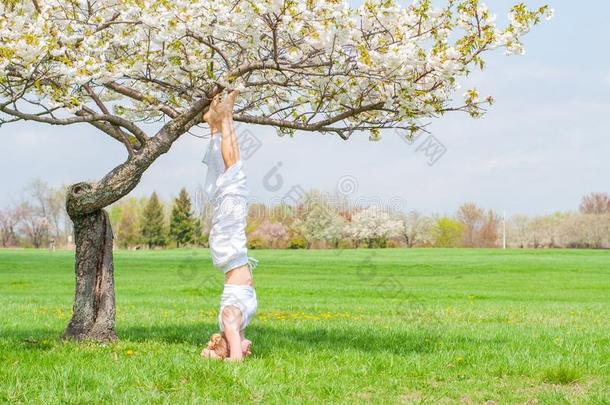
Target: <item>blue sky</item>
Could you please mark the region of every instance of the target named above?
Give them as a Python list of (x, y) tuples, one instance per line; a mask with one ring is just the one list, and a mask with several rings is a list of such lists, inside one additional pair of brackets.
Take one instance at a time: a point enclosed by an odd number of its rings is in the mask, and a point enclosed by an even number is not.
[[(299, 132), (295, 138), (278, 138), (272, 129), (254, 126), (246, 127), (261, 141), (262, 147), (245, 162), (253, 199), (265, 201), (278, 200), (294, 186), (334, 191), (338, 183), (355, 185), (351, 198), (363, 202), (376, 201), (425, 212), (452, 213), (462, 202), (473, 201), (486, 208), (515, 213), (539, 214), (577, 208), (582, 195), (592, 191), (610, 191), (610, 129), (610, 59), (607, 42), (610, 37), (610, 2), (579, 2), (563, 0), (550, 3), (556, 11), (555, 18), (534, 29), (525, 39), (527, 55), (506, 57), (501, 50), (487, 55), (488, 67), (484, 72), (473, 75), (463, 86), (476, 86), (483, 95), (490, 94), (498, 100), (484, 119), (474, 120), (460, 113), (432, 122), (430, 129), (447, 151), (432, 167), (420, 147), (423, 137), (411, 146), (389, 132), (380, 142), (370, 143), (365, 134), (355, 134), (348, 143), (333, 136)], [(33, 124), (13, 124), (0, 129), (0, 207), (17, 199), (31, 178), (40, 177), (55, 185), (98, 179), (123, 160), (125, 152), (119, 144), (85, 126), (62, 128)], [(175, 144), (171, 151), (154, 164), (131, 195), (141, 196), (157, 190), (164, 199), (175, 196), (183, 185), (192, 191), (204, 181), (205, 169), (201, 162), (207, 141), (186, 135)], [(500, 16), (513, 2), (501, 0), (486, 3)], [(540, 5), (530, 0), (528, 5)]]

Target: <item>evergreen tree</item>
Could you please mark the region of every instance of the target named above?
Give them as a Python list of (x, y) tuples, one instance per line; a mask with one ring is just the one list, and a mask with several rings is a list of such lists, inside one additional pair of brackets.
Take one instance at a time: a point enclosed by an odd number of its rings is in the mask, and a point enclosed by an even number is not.
[(185, 188), (183, 188), (174, 203), (171, 214), (170, 225), (170, 238), (175, 241), (178, 248), (182, 244), (187, 244), (193, 241), (195, 226), (195, 221), (193, 217), (191, 200)]
[(160, 202), (156, 192), (153, 192), (143, 211), (141, 221), (140, 231), (143, 243), (146, 243), (150, 249), (156, 246), (164, 246), (166, 243), (163, 206)]
[(207, 242), (207, 235), (204, 234), (204, 227), (203, 223), (199, 217), (195, 219), (194, 232), (194, 243), (198, 246), (205, 246)]

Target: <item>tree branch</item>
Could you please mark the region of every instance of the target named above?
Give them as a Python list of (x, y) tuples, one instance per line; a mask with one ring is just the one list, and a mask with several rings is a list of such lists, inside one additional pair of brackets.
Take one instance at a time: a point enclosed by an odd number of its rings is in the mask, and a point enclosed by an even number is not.
[(24, 112), (4, 106), (0, 106), (0, 111), (23, 120), (39, 122), (54, 125), (70, 125), (80, 123), (88, 123), (98, 121), (104, 121), (126, 129), (132, 133), (137, 139), (143, 143), (146, 143), (147, 137), (143, 131), (132, 122), (117, 116), (108, 114), (99, 114), (93, 113), (77, 114), (75, 117), (61, 118), (52, 117)]
[[(135, 100), (142, 102), (146, 101), (145, 96), (141, 93), (136, 90), (127, 87), (114, 82), (112, 82), (105, 84), (105, 88), (106, 87), (118, 93)], [(179, 114), (176, 110), (166, 104), (162, 104), (159, 110), (167, 115), (172, 118), (176, 118)]]
[[(129, 155), (133, 155), (134, 151), (133, 147), (130, 141), (129, 135), (122, 131), (119, 126), (115, 125), (107, 125), (103, 123), (99, 122), (92, 122), (91, 124), (95, 127), (110, 135), (110, 136), (124, 144), (128, 151)], [(108, 109), (97, 95), (91, 88), (89, 85), (83, 86), (89, 95), (94, 101), (100, 110), (105, 114), (110, 114)], [(87, 112), (91, 114), (95, 112), (91, 111)]]

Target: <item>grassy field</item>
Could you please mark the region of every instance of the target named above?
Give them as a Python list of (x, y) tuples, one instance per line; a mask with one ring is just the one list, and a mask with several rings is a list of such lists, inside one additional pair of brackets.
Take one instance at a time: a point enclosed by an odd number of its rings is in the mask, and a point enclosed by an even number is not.
[(361, 249), (338, 251), (255, 251), (253, 255), (261, 261), (255, 275), (259, 303), (258, 314), (246, 332), (253, 341), (253, 357), (241, 365), (204, 361), (198, 356), (203, 344), (216, 328), (215, 317), (223, 278), (212, 267), (207, 250), (180, 250), (157, 252), (117, 252), (115, 257), (117, 294), (117, 331), (121, 341), (109, 345), (66, 343), (58, 338), (70, 317), (73, 294), (73, 253), (19, 250), (0, 251), (0, 402), (35, 403), (223, 403), (227, 402), (314, 403), (610, 403), (610, 251), (546, 251)]

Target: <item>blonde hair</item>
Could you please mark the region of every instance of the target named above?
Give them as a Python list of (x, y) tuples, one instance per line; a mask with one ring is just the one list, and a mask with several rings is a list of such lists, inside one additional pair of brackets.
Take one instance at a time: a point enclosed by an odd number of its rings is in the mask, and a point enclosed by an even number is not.
[(223, 333), (215, 333), (209, 338), (212, 344), (211, 348), (216, 354), (218, 356), (223, 359), (229, 357), (229, 350), (228, 343)]

